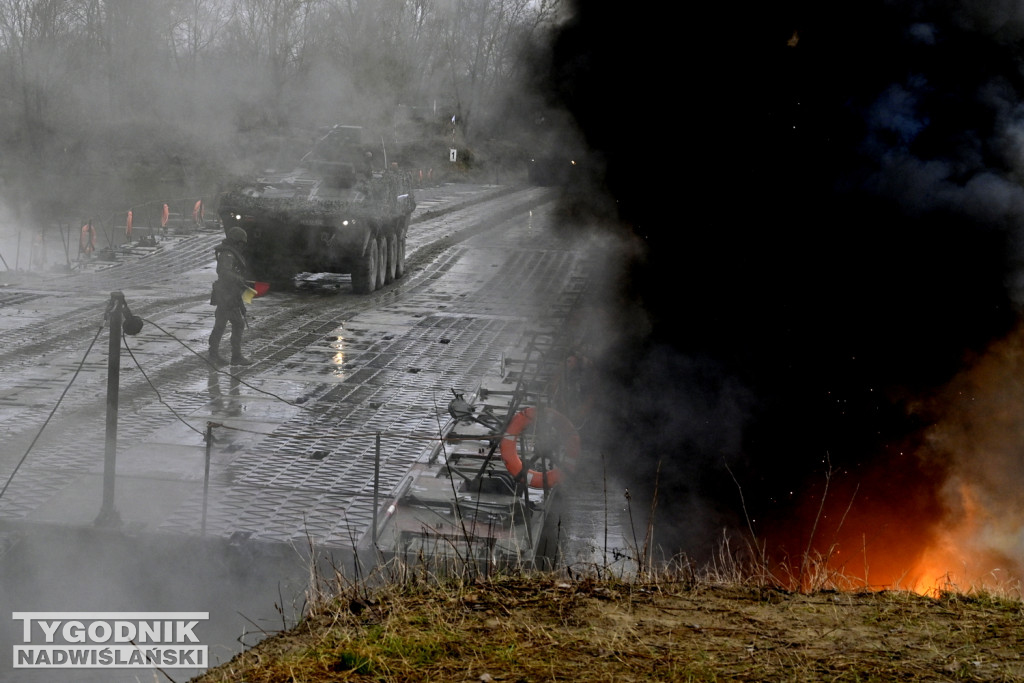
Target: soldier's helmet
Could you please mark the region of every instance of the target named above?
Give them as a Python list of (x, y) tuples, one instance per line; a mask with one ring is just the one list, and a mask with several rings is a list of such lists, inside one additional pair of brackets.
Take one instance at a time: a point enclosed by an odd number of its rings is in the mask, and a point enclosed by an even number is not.
[(238, 226), (232, 226), (227, 233), (227, 238), (232, 241), (244, 244), (247, 243), (247, 234), (244, 229)]

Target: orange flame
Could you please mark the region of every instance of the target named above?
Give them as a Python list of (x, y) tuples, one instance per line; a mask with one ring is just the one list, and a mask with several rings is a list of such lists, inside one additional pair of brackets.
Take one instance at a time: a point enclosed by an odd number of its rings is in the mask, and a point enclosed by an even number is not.
[(932, 595), (948, 590), (962, 592), (987, 588), (1019, 593), (1024, 574), (1024, 329), (1020, 327), (973, 359), (940, 392), (911, 406), (911, 411), (930, 425), (918, 435), (916, 444), (887, 453), (862, 470), (835, 474), (820, 490), (811, 493), (790, 524), (789, 538), (776, 539), (771, 551), (785, 555), (787, 570), (803, 588), (809, 587), (809, 564), (819, 580), (825, 567), (836, 585), (873, 589), (904, 589)]
[(941, 392), (912, 406), (913, 412), (929, 422), (916, 448), (883, 458), (867, 472), (857, 472), (857, 484), (832, 482), (827, 506), (809, 503), (803, 517), (813, 510), (816, 516), (814, 552), (825, 557), (834, 574), (867, 588), (907, 589), (926, 594), (996, 588), (1018, 590), (1024, 575), (1024, 425), (1024, 328), (1019, 328), (970, 362)]

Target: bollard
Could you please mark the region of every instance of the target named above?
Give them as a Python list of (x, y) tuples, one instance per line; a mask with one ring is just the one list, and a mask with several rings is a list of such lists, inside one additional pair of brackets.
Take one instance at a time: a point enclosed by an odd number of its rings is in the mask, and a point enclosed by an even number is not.
[(116, 457), (119, 371), (120, 365), (120, 344), (122, 331), (124, 298), (122, 292), (112, 292), (106, 313), (109, 324), (109, 346), (107, 382), (105, 454), (104, 459), (103, 490), (103, 500), (101, 509), (94, 523), (96, 526), (117, 527), (121, 526), (121, 519), (114, 505), (114, 495), (116, 468)]
[(122, 292), (114, 291), (111, 295), (105, 315), (109, 322), (108, 371), (107, 376), (106, 423), (103, 484), (103, 500), (100, 512), (94, 522), (94, 526), (109, 527), (119, 527), (122, 522), (114, 504), (119, 388), (120, 352), (122, 333), (134, 335), (141, 331), (143, 323), (141, 318), (133, 315), (128, 307)]
[(211, 453), (211, 448), (213, 440), (213, 428), (216, 424), (212, 422), (207, 422), (205, 438), (206, 447), (205, 448), (205, 463), (204, 474), (203, 497), (201, 527), (201, 535), (205, 537), (207, 515), (208, 495), (209, 480)]

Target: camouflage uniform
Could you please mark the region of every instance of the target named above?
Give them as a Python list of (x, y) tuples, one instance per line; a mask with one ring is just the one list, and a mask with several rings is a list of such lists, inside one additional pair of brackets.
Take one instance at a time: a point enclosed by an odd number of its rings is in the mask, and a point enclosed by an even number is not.
[(245, 315), (246, 311), (242, 296), (247, 287), (246, 274), (246, 264), (241, 251), (247, 240), (246, 233), (241, 228), (235, 227), (230, 230), (226, 239), (215, 248), (218, 280), (214, 282), (210, 303), (215, 306), (215, 323), (209, 339), (209, 353), (211, 362), (220, 366), (228, 362), (219, 354), (219, 345), (227, 324), (231, 324), (230, 342), (232, 352), (231, 365), (248, 365), (252, 362), (243, 355), (241, 350), (243, 331), (246, 324)]

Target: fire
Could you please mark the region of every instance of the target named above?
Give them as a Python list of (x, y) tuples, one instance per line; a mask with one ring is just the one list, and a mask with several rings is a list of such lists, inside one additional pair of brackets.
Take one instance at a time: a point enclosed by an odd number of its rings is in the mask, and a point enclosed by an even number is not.
[(979, 505), (975, 493), (968, 484), (962, 483), (958, 486), (962, 513), (958, 524), (953, 524), (951, 519), (938, 525), (935, 539), (923, 552), (907, 575), (907, 588), (919, 593), (934, 595), (946, 590), (963, 590), (984, 585), (984, 553), (972, 552), (973, 540), (981, 529), (984, 512)]
[(926, 548), (914, 570), (920, 575), (919, 585), (926, 590), (1017, 587), (1024, 576), (1024, 511), (1020, 495), (1024, 480), (1024, 384), (1024, 328), (1020, 327), (992, 346), (952, 380), (943, 393), (919, 408), (934, 419), (919, 457), (924, 463), (941, 463), (948, 472), (940, 493), (945, 513), (935, 524), (935, 541)]
[(972, 360), (940, 393), (911, 407), (928, 425), (912, 444), (905, 444), (860, 470), (837, 473), (811, 493), (791, 525), (798, 529), (769, 549), (783, 553), (787, 570), (805, 589), (824, 576), (835, 585), (872, 590), (901, 589), (932, 595), (947, 591), (995, 590), (1019, 596), (1024, 568), (1024, 328), (1020, 328)]
[[(878, 496), (876, 491), (864, 491), (860, 503), (847, 501), (845, 511), (839, 502), (824, 505), (820, 511), (814, 539), (799, 552), (791, 552), (780, 575), (805, 590), (835, 587), (862, 590), (907, 590), (934, 596), (946, 591), (966, 592), (979, 589), (1015, 589), (1024, 575), (1013, 553), (1023, 532), (1018, 523), (1005, 524), (993, 516), (975, 485), (959, 480), (939, 491), (929, 491), (927, 485), (916, 491), (908, 490), (905, 497), (893, 499)], [(840, 486), (831, 488), (837, 496), (849, 492)]]

